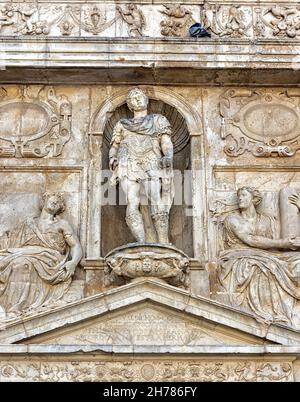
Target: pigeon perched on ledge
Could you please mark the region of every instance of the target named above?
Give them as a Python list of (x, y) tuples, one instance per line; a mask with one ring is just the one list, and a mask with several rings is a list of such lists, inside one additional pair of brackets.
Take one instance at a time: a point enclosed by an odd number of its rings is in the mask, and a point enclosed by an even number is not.
[(191, 37), (211, 37), (211, 34), (199, 23), (195, 23), (189, 28), (189, 32)]

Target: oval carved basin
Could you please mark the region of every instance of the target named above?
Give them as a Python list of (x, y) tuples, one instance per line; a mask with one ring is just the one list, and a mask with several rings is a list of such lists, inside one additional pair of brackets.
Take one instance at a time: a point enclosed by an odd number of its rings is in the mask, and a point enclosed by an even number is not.
[(8, 139), (12, 137), (21, 137), (28, 138), (36, 135), (46, 129), (48, 122), (48, 114), (44, 108), (36, 104), (23, 102), (12, 102), (7, 104), (0, 106), (0, 136), (3, 138)]

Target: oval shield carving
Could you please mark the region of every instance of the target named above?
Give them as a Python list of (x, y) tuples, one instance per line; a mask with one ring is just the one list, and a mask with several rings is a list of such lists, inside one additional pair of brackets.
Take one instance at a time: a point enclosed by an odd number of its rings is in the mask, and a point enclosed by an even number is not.
[(23, 102), (17, 102), (13, 101), (0, 105), (0, 138), (7, 140), (19, 139), (23, 141), (35, 139), (43, 136), (48, 130), (50, 112), (44, 107), (35, 103)]
[(241, 109), (233, 118), (233, 124), (241, 129), (243, 133), (252, 139), (273, 145), (280, 144), (281, 142), (290, 140), (297, 137), (300, 132), (300, 118), (295, 108), (286, 104), (275, 103), (268, 101), (270, 102), (260, 102), (250, 103)]

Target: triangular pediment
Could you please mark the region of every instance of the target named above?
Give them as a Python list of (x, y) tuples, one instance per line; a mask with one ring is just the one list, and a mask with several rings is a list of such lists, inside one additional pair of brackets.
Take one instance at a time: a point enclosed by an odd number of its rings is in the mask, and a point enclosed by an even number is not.
[(261, 339), (240, 332), (224, 326), (216, 328), (216, 323), (207, 320), (196, 318), (186, 313), (179, 312), (161, 305), (155, 304), (149, 301), (140, 303), (137, 305), (127, 307), (116, 312), (106, 314), (98, 318), (74, 325), (71, 328), (54, 331), (54, 334), (40, 336), (35, 338), (34, 342), (44, 344), (93, 345), (111, 345), (120, 346), (124, 345), (139, 346), (145, 345), (150, 346), (184, 346), (207, 345), (242, 345), (264, 343)]
[(52, 345), (89, 345), (106, 348), (116, 347), (121, 348), (152, 347), (166, 347), (181, 353), (184, 347), (196, 350), (198, 346), (214, 345), (222, 347), (234, 345), (239, 346), (268, 344), (295, 345), (300, 343), (300, 333), (290, 328), (277, 325), (266, 325), (259, 322), (251, 315), (220, 303), (153, 280), (146, 279), (139, 282), (128, 284), (82, 300), (45, 312), (11, 322), (2, 327), (0, 331), (0, 344), (21, 343), (31, 345), (43, 344)]

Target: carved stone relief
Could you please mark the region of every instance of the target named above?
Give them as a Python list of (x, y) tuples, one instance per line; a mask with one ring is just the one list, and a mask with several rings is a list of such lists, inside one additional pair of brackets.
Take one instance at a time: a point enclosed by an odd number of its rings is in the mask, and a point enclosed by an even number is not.
[(143, 13), (140, 8), (136, 7), (138, 6), (134, 4), (127, 4), (127, 6), (123, 9), (122, 7), (118, 6), (117, 5), (117, 10), (120, 14), (122, 18), (123, 21), (128, 25), (129, 35), (135, 37), (139, 37), (143, 36), (143, 30), (144, 30), (146, 26), (146, 22), (145, 17)]
[(107, 286), (114, 284), (118, 284), (122, 281), (144, 277), (148, 277), (161, 279), (172, 285), (181, 287), (188, 288), (189, 284), (189, 258), (182, 252), (174, 247), (144, 244), (139, 245), (133, 244), (112, 251), (105, 258), (107, 266), (105, 270)]
[(30, 93), (25, 86), (20, 88), (20, 92), (18, 98), (11, 97), (7, 91), (3, 92), (0, 101), (0, 157), (32, 158), (55, 157), (61, 154), (64, 146), (71, 139), (71, 126), (72, 108), (68, 98), (64, 95), (57, 95), (54, 89), (51, 87), (39, 89), (37, 93)]
[(85, 31), (96, 35), (104, 31), (113, 25), (120, 16), (116, 15), (112, 18), (108, 16), (108, 12), (105, 8), (103, 9), (96, 6), (86, 6), (88, 7), (83, 6), (82, 13), (82, 19), (81, 28)]
[(189, 37), (189, 27), (196, 22), (201, 22), (212, 35), (219, 38), (254, 39), (273, 39), (282, 38), (295, 39), (299, 38), (300, 26), (300, 11), (298, 6), (272, 4), (268, 7), (255, 4), (222, 4), (206, 1), (202, 4), (160, 3), (138, 5), (134, 3), (102, 4), (95, 5), (91, 3), (72, 5), (65, 3), (59, 5), (50, 1), (46, 3), (4, 3), (0, 8), (0, 35), (32, 35), (45, 36), (68, 35), (77, 36), (102, 35), (110, 37), (118, 36), (125, 37), (157, 36), (170, 37)]
[(146, 360), (138, 361), (116, 361), (112, 362), (106, 360), (93, 362), (74, 360), (63, 362), (52, 360), (48, 362), (34, 361), (24, 361), (14, 362), (2, 360), (0, 368), (0, 381), (46, 381), (50, 382), (75, 381), (168, 381), (230, 382), (288, 382), (293, 381), (293, 368), (290, 362), (259, 361), (239, 360), (233, 361), (229, 360), (207, 361), (197, 361), (189, 360), (177, 361), (167, 360), (163, 362)]
[[(55, 193), (45, 193), (43, 197), (43, 207), (39, 217), (26, 219), (22, 225), (0, 237), (0, 304), (6, 315), (5, 320), (14, 319), (20, 315), (36, 313), (41, 310), (52, 308), (59, 304), (69, 289), (75, 269), (82, 257), (82, 249), (76, 234), (69, 223), (60, 217), (65, 208), (64, 200), (61, 194)], [(70, 296), (69, 301), (74, 300), (74, 295)]]
[(164, 5), (164, 9), (159, 11), (168, 17), (160, 22), (161, 28), (161, 34), (164, 36), (187, 36), (189, 27), (195, 22), (192, 16), (192, 12), (182, 5)]
[(57, 19), (57, 25), (60, 29), (60, 33), (64, 36), (68, 36), (75, 32), (75, 28), (78, 28), (77, 32), (79, 32), (80, 20), (81, 12), (80, 7), (76, 6), (65, 6), (61, 16)]
[(250, 7), (241, 7), (240, 5), (224, 6), (214, 4), (204, 3), (202, 15), (203, 15), (203, 21), (204, 27), (214, 34), (223, 37), (239, 38), (244, 37), (249, 37), (249, 29), (252, 25), (252, 15)]
[[(174, 91), (199, 111), (210, 108), (192, 133), (188, 126), (190, 114), (163, 102), (175, 98), (170, 88), (164, 88), (146, 111), (144, 94), (135, 90), (136, 98), (130, 101), (134, 113), (133, 117), (122, 112), (128, 87), (121, 88), (125, 94), (115, 110), (111, 104), (99, 118), (89, 134), (91, 140), (88, 147), (87, 127), (107, 95), (119, 93), (115, 88), (106, 86), (54, 88), (34, 86), (22, 88), (18, 96), (9, 86), (0, 88), (0, 124), (1, 156), (11, 159), (3, 159), (0, 204), (1, 229), (0, 250), (0, 314), (10, 320), (21, 319), (29, 322), (33, 315), (45, 310), (58, 307), (58, 318), (61, 304), (76, 302), (83, 296), (86, 278), (80, 268), (72, 275), (83, 254), (77, 237), (68, 220), (60, 219), (60, 211), (44, 218), (44, 210), (32, 219), (25, 208), (16, 230), (3, 230), (4, 223), (10, 223), (26, 204), (38, 204), (35, 197), (49, 187), (59, 189), (67, 179), (58, 177), (58, 172), (73, 168), (83, 172), (78, 179), (70, 178), (68, 184), (70, 191), (66, 203), (78, 196), (77, 207), (87, 214), (74, 226), (81, 233), (99, 231), (99, 239), (105, 237), (109, 248), (119, 229), (117, 219), (108, 219), (109, 224), (99, 229), (101, 200), (98, 192), (91, 204), (91, 191), (101, 187), (101, 177), (95, 175), (96, 169), (101, 170), (102, 149), (108, 164), (110, 160), (115, 179), (121, 181), (135, 174), (132, 187), (140, 187), (141, 180), (161, 179), (159, 174), (161, 167), (170, 169), (165, 185), (166, 210), (155, 209), (162, 206), (150, 199), (148, 220), (128, 214), (124, 231), (131, 232), (138, 244), (124, 246), (101, 258), (100, 244), (87, 239), (87, 247), (93, 247), (99, 254), (91, 261), (97, 269), (96, 279), (113, 286), (133, 282), (140, 284), (146, 278), (163, 282), (160, 296), (172, 286), (187, 288), (177, 290), (184, 300), (184, 309), (192, 308), (190, 292), (213, 311), (217, 303), (192, 290), (189, 275), (203, 262), (203, 272), (211, 261), (203, 243), (196, 260), (170, 245), (168, 220), (173, 198), (172, 187), (173, 159), (178, 158), (184, 169), (200, 171), (200, 180), (193, 175), (190, 179), (195, 197), (191, 209), (200, 205), (200, 215), (206, 213), (207, 192), (215, 192), (214, 181), (209, 177), (213, 166), (225, 165), (229, 177), (222, 181), (225, 197), (215, 198), (212, 213), (217, 225), (219, 238), (210, 237), (206, 230), (206, 217), (202, 226), (194, 224), (194, 235), (201, 233), (211, 247), (219, 246), (217, 257), (220, 292), (229, 296), (225, 308), (255, 322), (255, 318), (281, 330), (300, 328), (295, 324), (297, 304), (300, 299), (300, 225), (298, 212), (300, 208), (298, 178), (287, 189), (283, 184), (269, 195), (245, 187), (235, 195), (237, 167), (247, 170), (249, 160), (256, 160), (250, 167), (247, 181), (257, 185), (257, 171), (267, 168), (266, 183), (279, 162), (252, 156), (291, 156), (285, 160), (293, 174), (298, 162), (298, 137), (300, 133), (299, 89), (254, 89), (246, 86), (235, 89), (174, 87)], [(136, 362), (119, 362), (63, 361), (52, 356), (48, 361), (14, 363), (2, 361), (0, 379), (69, 380), (135, 380), (255, 381), (290, 381), (294, 378), (290, 362), (260, 361), (255, 360), (195, 362), (187, 360), (151, 362), (141, 359)], [(191, 320), (150, 308), (135, 312), (120, 304), (122, 311), (121, 315), (104, 319), (56, 337), (54, 341), (89, 344), (111, 341), (111, 345), (149, 345), (179, 346), (244, 343), (217, 332), (218, 323), (205, 327), (205, 322)], [(247, 29), (247, 18), (238, 7), (234, 10), (224, 6), (223, 28), (229, 31), (224, 36), (237, 38), (243, 20)], [(98, 35), (112, 15), (86, 5), (87, 31), (90, 35)], [(64, 10), (63, 18), (58, 22), (62, 35), (74, 35), (78, 27), (79, 10), (73, 7)], [(138, 37), (148, 32), (136, 13), (127, 21), (127, 7), (121, 5), (119, 20), (123, 19), (130, 35)], [(219, 139), (220, 120), (223, 141), (215, 141), (212, 149), (209, 144), (211, 132)], [(119, 169), (121, 161), (128, 163), (129, 155), (133, 162), (131, 171)], [(28, 171), (28, 175), (15, 180), (6, 172), (15, 167), (14, 177)], [(133, 206), (133, 213), (141, 212), (139, 193)], [(54, 174), (39, 181), (40, 172), (52, 170)], [(173, 219), (178, 231), (183, 231), (183, 219)], [(186, 241), (193, 252), (195, 239), (191, 235)], [(163, 135), (170, 137), (162, 150), (160, 139)], [(210, 131), (200, 129), (201, 121), (208, 122)], [(277, 176), (289, 184), (283, 169)], [(109, 154), (110, 140), (118, 152)], [(163, 91), (170, 97), (156, 100)], [(72, 134), (71, 139), (71, 100), (73, 109)], [(83, 310), (81, 302), (71, 306)], [(246, 173), (242, 172), (239, 183), (245, 180)], [(87, 257), (83, 262), (92, 271)], [(4, 216), (5, 207), (12, 215)], [(81, 189), (88, 189), (81, 199)], [(86, 217), (89, 213), (91, 218), (88, 226)], [(152, 231), (147, 231), (152, 218)], [(270, 208), (279, 212), (270, 215)], [(102, 118), (107, 120), (99, 129)], [(259, 187), (264, 189), (263, 178)], [(112, 289), (115, 296), (119, 289)], [(74, 146), (74, 152), (67, 152)]]
[(269, 31), (274, 37), (283, 38), (295, 38), (300, 35), (300, 11), (299, 7), (292, 7), (273, 4), (270, 7), (261, 9), (262, 8), (256, 8), (255, 10), (257, 17), (256, 27), (256, 31), (257, 35), (264, 36), (268, 36)]
[(287, 90), (282, 92), (269, 90), (235, 89), (228, 89), (220, 98), (220, 114), (222, 118), (221, 129), (221, 139), (227, 142), (223, 150), (228, 156), (235, 157), (242, 155), (247, 151), (258, 157), (267, 157), (276, 155), (284, 157), (293, 156), (300, 147), (298, 138), (300, 133), (300, 113), (299, 102), (300, 92)]
[(250, 309), (259, 319), (265, 322), (279, 322), (297, 326), (295, 322), (294, 310), (296, 303), (300, 298), (300, 278), (299, 274), (300, 252), (300, 241), (299, 234), (300, 222), (298, 214), (300, 207), (300, 198), (296, 191), (290, 188), (283, 188), (278, 195), (279, 215), (281, 219), (280, 234), (285, 237), (277, 238), (275, 226), (275, 218), (265, 212), (260, 207), (263, 198), (261, 192), (254, 188), (248, 187), (241, 187), (237, 192), (237, 204), (220, 200), (215, 204), (222, 209), (213, 208), (213, 213), (222, 224), (218, 229), (223, 231), (222, 241), (224, 250), (219, 253), (219, 280), (228, 293), (231, 304)]

